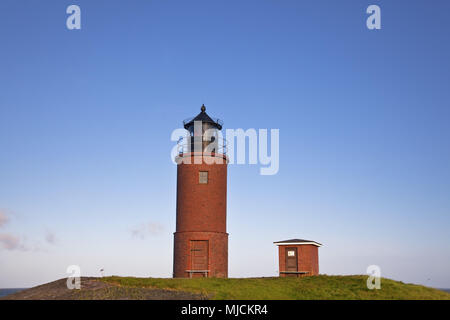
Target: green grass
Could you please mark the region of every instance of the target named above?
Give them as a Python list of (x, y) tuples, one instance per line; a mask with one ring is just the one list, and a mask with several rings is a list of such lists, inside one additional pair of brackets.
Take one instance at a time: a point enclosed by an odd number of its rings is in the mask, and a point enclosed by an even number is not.
[(282, 299), (397, 299), (450, 299), (450, 294), (439, 290), (419, 285), (409, 284), (383, 278), (380, 290), (369, 290), (366, 286), (367, 276), (358, 275), (352, 276), (334, 276), (320, 275), (311, 277), (295, 278), (231, 278), (227, 279), (207, 278), (185, 279), (152, 278), (114, 277), (102, 278), (102, 281), (126, 288), (153, 288), (179, 290), (209, 295), (213, 299), (241, 299), (245, 300), (254, 299), (271, 299), (275, 300)]

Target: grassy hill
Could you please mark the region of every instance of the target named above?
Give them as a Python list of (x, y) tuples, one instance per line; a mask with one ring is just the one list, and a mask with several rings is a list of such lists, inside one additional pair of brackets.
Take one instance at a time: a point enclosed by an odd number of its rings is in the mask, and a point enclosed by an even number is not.
[(66, 285), (66, 278), (19, 292), (2, 298), (6, 299), (159, 299), (253, 299), (390, 299), (443, 299), (450, 300), (450, 293), (418, 285), (404, 283), (382, 278), (380, 290), (368, 290), (366, 286), (367, 276), (331, 276), (322, 275), (313, 277), (297, 278), (242, 278), (220, 279), (209, 278), (185, 279), (150, 278), (118, 277), (94, 278), (81, 278), (82, 290), (67, 290)]
[(450, 299), (450, 294), (439, 290), (419, 285), (409, 284), (383, 278), (380, 290), (369, 290), (366, 286), (367, 276), (358, 275), (354, 276), (332, 276), (320, 275), (320, 276), (297, 278), (244, 278), (216, 279), (212, 278), (182, 279), (115, 277), (102, 278), (102, 281), (123, 287), (153, 288), (177, 290), (199, 293), (214, 299), (344, 299)]

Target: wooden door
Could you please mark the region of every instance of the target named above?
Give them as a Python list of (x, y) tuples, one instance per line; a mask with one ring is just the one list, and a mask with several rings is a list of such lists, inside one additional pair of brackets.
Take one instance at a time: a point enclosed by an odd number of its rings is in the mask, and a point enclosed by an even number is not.
[[(298, 265), (297, 248), (293, 247), (295, 248), (290, 247), (285, 249), (286, 261), (286, 271), (289, 272), (297, 272), (298, 270)], [(298, 274), (294, 273), (286, 273), (286, 276), (292, 276), (297, 277)]]
[(192, 277), (203, 277), (207, 276), (208, 266), (208, 240), (191, 240), (191, 267)]

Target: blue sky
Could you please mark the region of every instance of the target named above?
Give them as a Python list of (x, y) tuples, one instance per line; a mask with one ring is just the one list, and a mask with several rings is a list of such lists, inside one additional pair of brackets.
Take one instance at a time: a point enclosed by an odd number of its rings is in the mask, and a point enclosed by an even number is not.
[[(66, 276), (67, 265), (80, 264), (83, 275), (97, 275), (101, 267), (106, 274), (163, 277), (171, 277), (173, 236), (175, 229), (176, 168), (170, 158), (170, 134), (187, 117), (196, 115), (204, 102), (210, 115), (224, 119), (226, 128), (280, 129), (280, 171), (274, 176), (261, 176), (257, 165), (230, 165), (228, 179), (229, 275), (235, 277), (277, 275), (277, 253), (273, 241), (295, 238), (313, 239), (325, 245), (319, 250), (321, 274), (365, 274), (368, 265), (380, 265), (382, 276), (437, 287), (450, 287), (450, 89), (449, 1), (425, 1), (195, 1), (42, 1), (2, 0), (0, 6), (0, 241), (0, 287), (32, 286)], [(378, 3), (382, 13), (382, 29), (373, 31), (366, 29), (366, 7)], [(72, 3), (82, 7), (82, 30), (66, 29), (66, 9)]]

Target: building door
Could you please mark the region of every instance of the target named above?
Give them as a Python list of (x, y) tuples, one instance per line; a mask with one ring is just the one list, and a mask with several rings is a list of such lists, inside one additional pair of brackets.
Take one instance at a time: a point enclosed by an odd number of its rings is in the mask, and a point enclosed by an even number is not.
[(208, 276), (208, 240), (191, 240), (191, 271), (190, 277), (203, 277)]
[[(286, 272), (287, 270), (286, 276), (291, 276), (296, 277), (299, 275), (298, 274), (294, 272), (298, 272), (298, 265), (297, 248), (294, 248), (290, 247), (292, 248), (287, 248), (285, 249), (286, 259)], [(294, 273), (289, 273), (289, 272), (293, 272)]]

